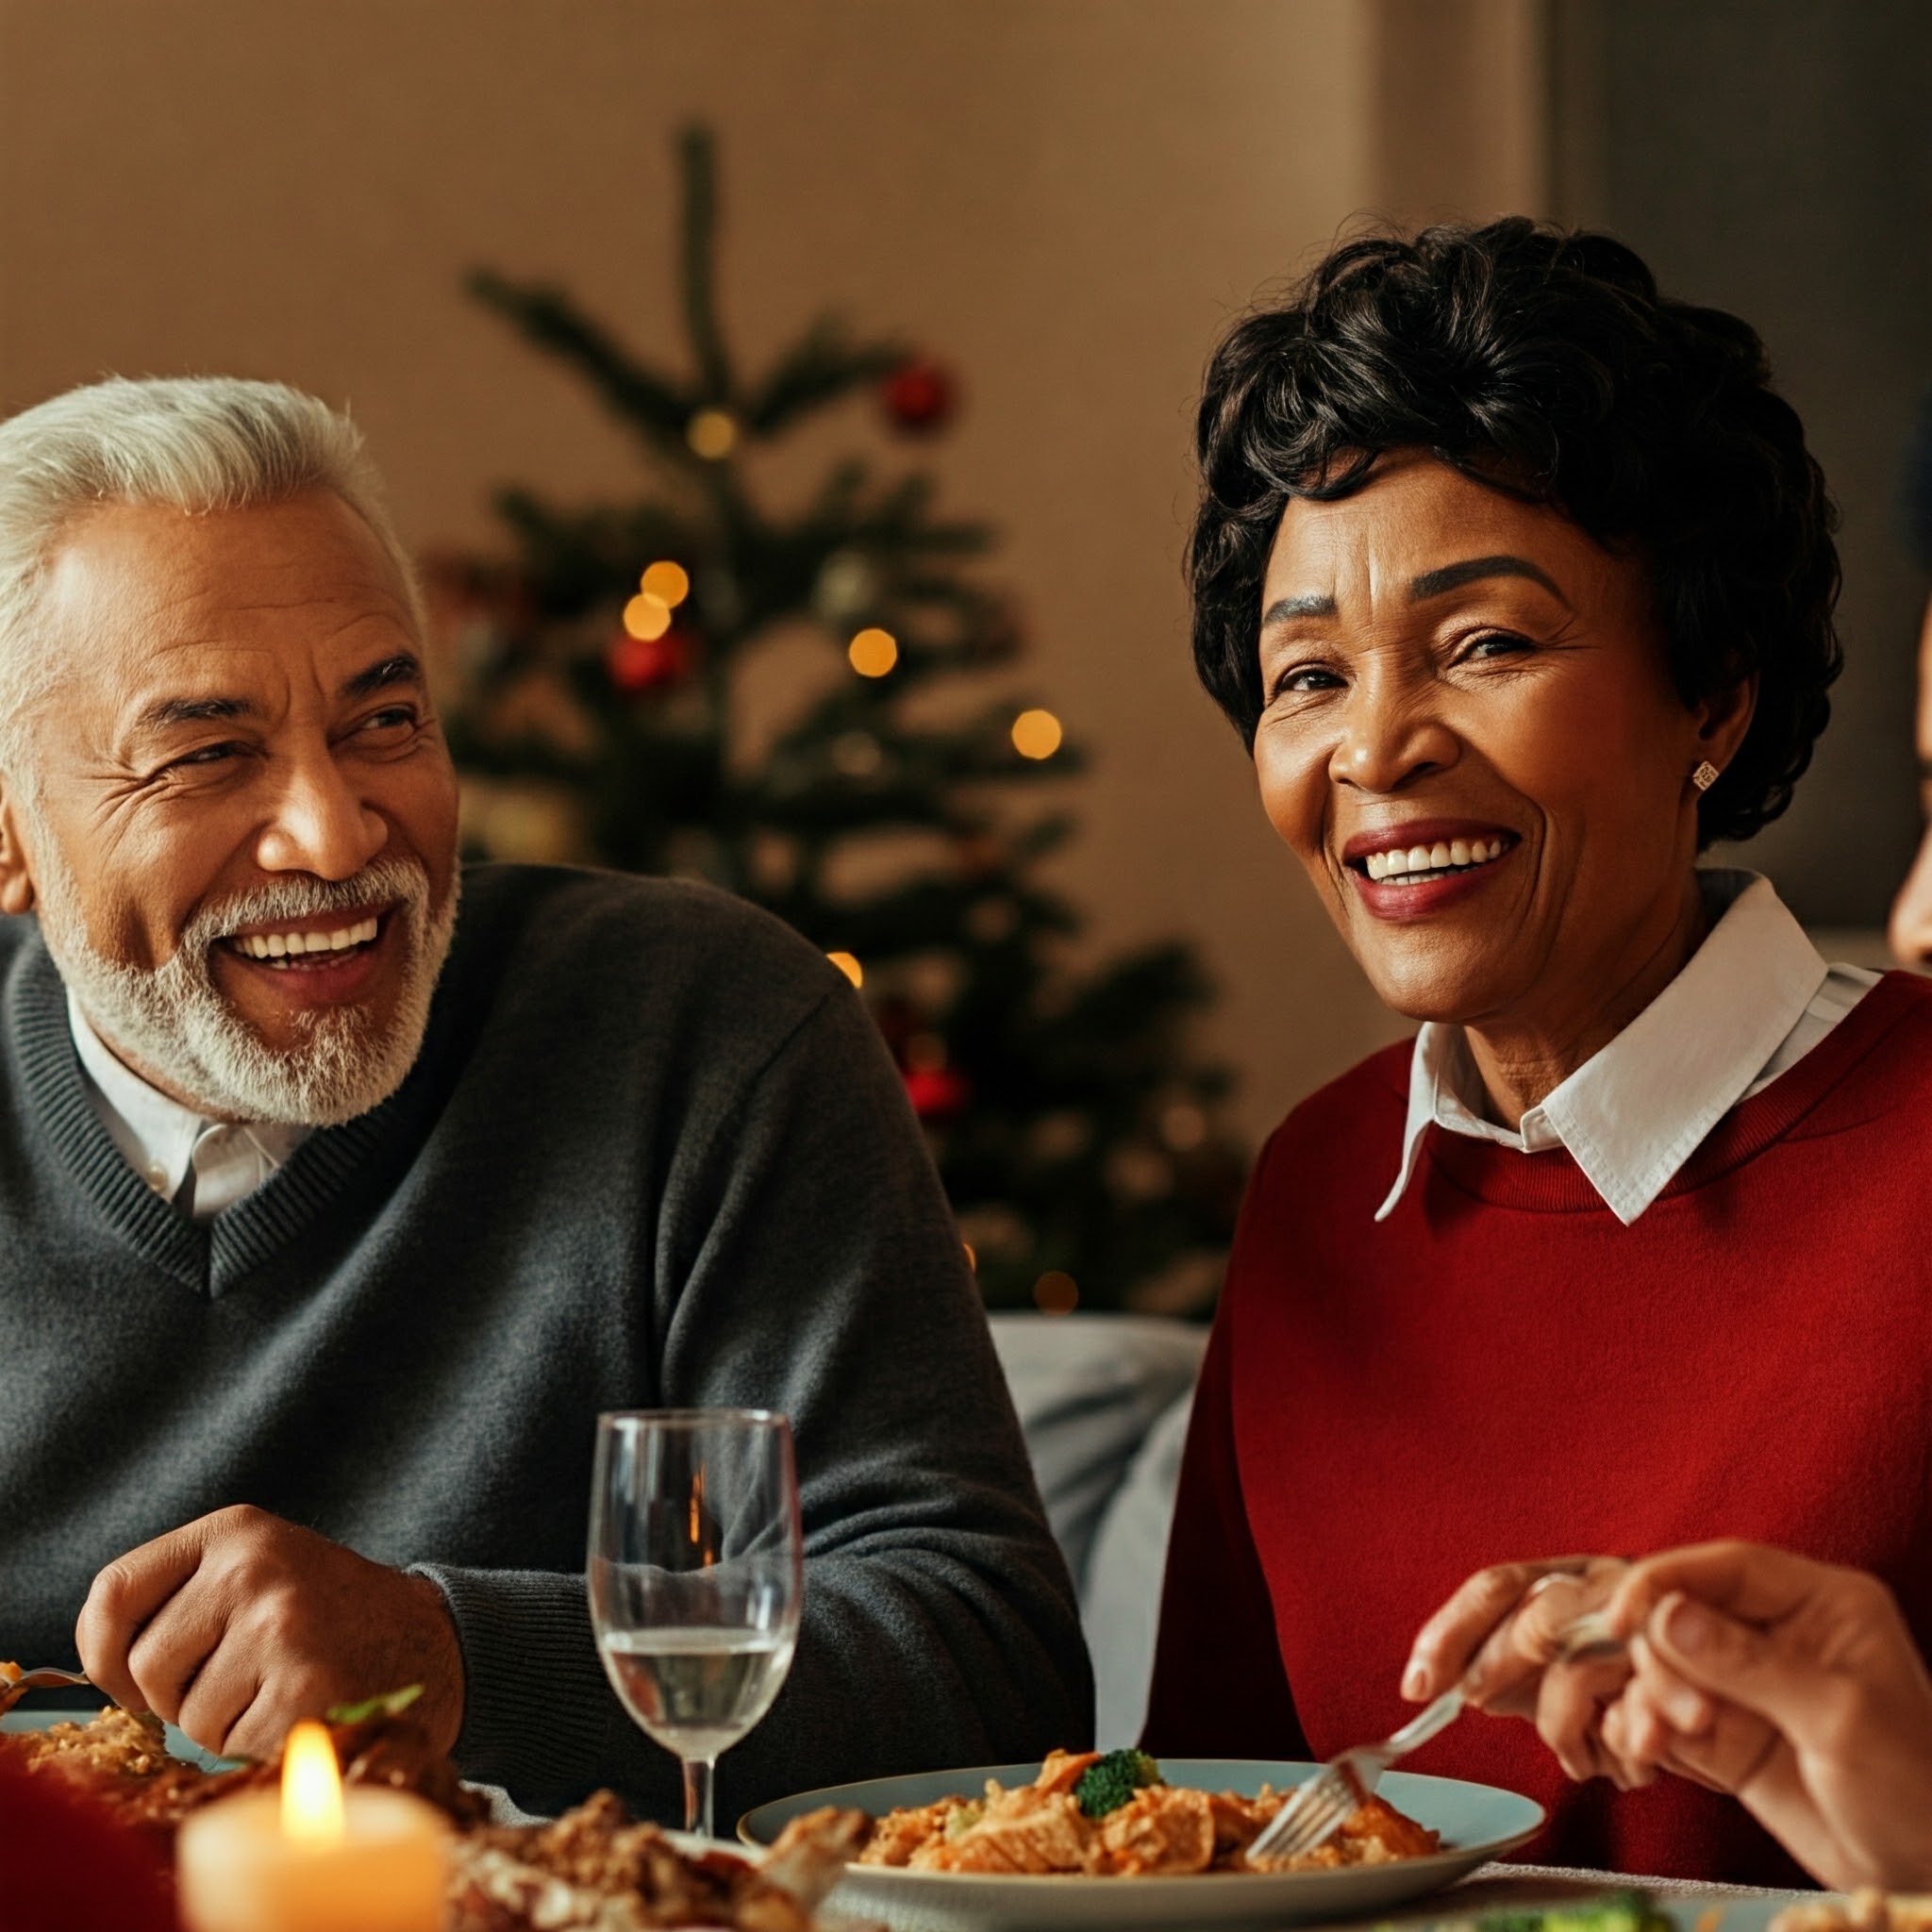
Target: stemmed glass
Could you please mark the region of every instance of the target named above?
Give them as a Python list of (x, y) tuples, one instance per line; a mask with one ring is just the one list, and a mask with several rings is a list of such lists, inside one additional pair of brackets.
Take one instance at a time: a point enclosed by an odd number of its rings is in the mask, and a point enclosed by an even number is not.
[(718, 1757), (761, 1720), (784, 1682), (795, 1647), (803, 1593), (802, 1539), (791, 1435), (786, 1417), (760, 1409), (608, 1412), (599, 1417), (587, 1564), (591, 1624), (606, 1672), (624, 1705), (645, 1733), (678, 1757), (684, 1774), (685, 1829), (713, 1836), (713, 1772)]

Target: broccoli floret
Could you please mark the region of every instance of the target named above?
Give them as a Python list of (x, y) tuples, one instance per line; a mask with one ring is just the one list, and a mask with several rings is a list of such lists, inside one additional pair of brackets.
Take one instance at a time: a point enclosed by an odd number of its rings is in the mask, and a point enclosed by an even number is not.
[(1091, 1818), (1100, 1818), (1127, 1803), (1138, 1790), (1164, 1783), (1156, 1759), (1133, 1748), (1108, 1753), (1088, 1768), (1074, 1787), (1074, 1795), (1083, 1812)]

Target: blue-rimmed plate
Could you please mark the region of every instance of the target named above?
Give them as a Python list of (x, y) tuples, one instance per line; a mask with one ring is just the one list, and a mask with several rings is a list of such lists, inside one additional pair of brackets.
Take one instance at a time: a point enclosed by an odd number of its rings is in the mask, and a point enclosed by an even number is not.
[[(1277, 1874), (1226, 1873), (1159, 1878), (967, 1874), (852, 1865), (829, 1903), (844, 1912), (884, 1920), (898, 1932), (1070, 1932), (1070, 1928), (1241, 1928), (1341, 1919), (1369, 1913), (1426, 1894), (1527, 1841), (1544, 1823), (1543, 1808), (1526, 1797), (1499, 1789), (1421, 1774), (1390, 1773), (1379, 1789), (1394, 1807), (1441, 1836), (1444, 1849), (1432, 1857), (1330, 1871)], [(988, 1778), (1010, 1788), (1033, 1780), (1038, 1764), (1008, 1765), (885, 1778), (802, 1793), (758, 1807), (740, 1820), (739, 1836), (754, 1847), (768, 1846), (793, 1817), (824, 1805), (857, 1807), (876, 1815), (954, 1797), (978, 1797)], [(1174, 1785), (1253, 1794), (1264, 1784), (1286, 1790), (1319, 1769), (1307, 1762), (1162, 1758), (1162, 1774)]]
[[(0, 1733), (47, 1728), (60, 1723), (87, 1724), (104, 1706), (99, 1702), (83, 1707), (18, 1708), (0, 1718)], [(203, 1750), (174, 1725), (165, 1726), (165, 1744), (169, 1754), (210, 1773), (230, 1769), (241, 1760), (221, 1759)]]

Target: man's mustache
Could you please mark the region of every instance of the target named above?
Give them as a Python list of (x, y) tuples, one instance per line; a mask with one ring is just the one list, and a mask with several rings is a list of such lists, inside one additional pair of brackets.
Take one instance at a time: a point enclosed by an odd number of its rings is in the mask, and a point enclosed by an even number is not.
[(243, 927), (332, 913), (358, 912), (393, 903), (425, 908), (430, 896), (426, 869), (419, 862), (398, 858), (377, 858), (347, 879), (292, 878), (231, 895), (200, 908), (189, 924), (181, 940), (182, 948), (197, 955)]

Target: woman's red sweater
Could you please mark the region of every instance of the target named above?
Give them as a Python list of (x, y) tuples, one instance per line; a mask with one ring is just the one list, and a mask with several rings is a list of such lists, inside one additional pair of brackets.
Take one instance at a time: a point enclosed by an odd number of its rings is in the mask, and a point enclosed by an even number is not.
[[(1749, 1538), (1878, 1573), (1896, 1591), (1923, 1648), (1932, 1643), (1932, 982), (1890, 974), (1799, 1064), (1726, 1116), (1646, 1214), (1623, 1227), (1566, 1153), (1522, 1154), (1432, 1127), (1411, 1185), (1385, 1224), (1372, 1219), (1400, 1158), (1409, 1049), (1379, 1053), (1295, 1109), (1273, 1137), (1252, 1179), (1192, 1417), (1169, 1559), (1146, 1746), (1170, 1755), (1318, 1758), (1391, 1732), (1409, 1713), (1397, 1686), (1416, 1629), (1467, 1574), (1492, 1562), (1587, 1553), (1637, 1554), (1720, 1537)], [(1669, 1777), (1637, 1793), (1569, 1783), (1527, 1724), (1469, 1714), (1405, 1767), (1513, 1788), (1548, 1807), (1552, 1824), (1523, 1857), (1716, 1881), (1802, 1882), (1798, 1870), (1734, 1801)]]

